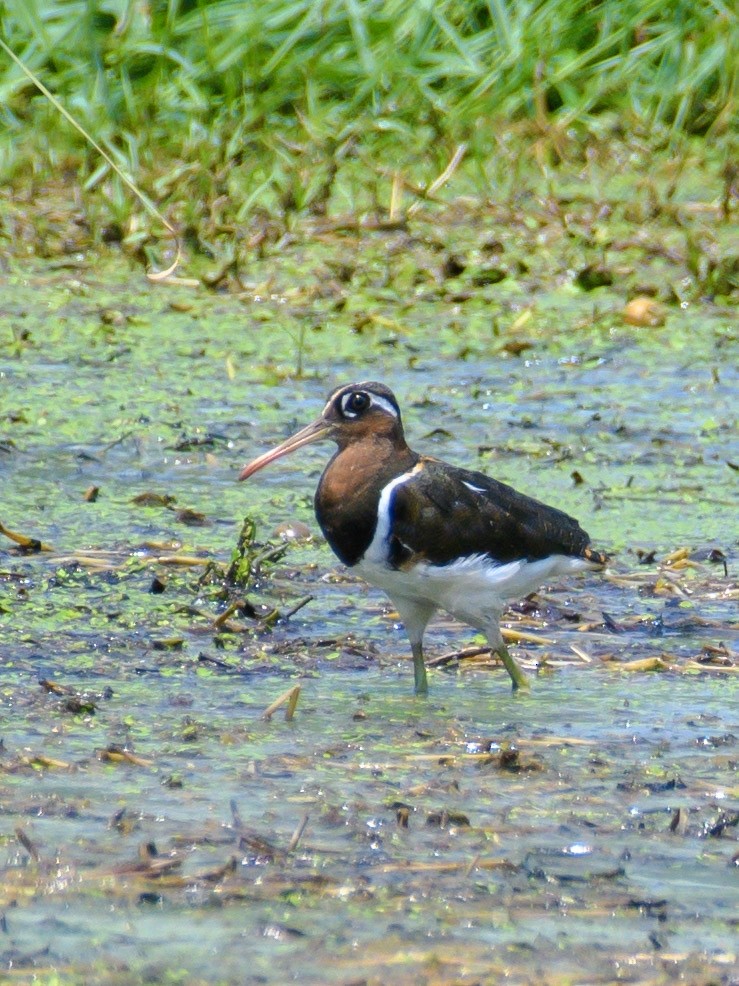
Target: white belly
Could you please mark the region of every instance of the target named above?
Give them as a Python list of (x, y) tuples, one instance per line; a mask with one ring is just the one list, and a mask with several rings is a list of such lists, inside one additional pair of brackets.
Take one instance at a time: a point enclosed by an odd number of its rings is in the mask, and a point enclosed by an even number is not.
[(366, 555), (353, 569), (371, 584), (383, 589), (393, 601), (405, 599), (438, 608), (473, 626), (485, 627), (491, 619), (498, 619), (507, 602), (528, 595), (550, 578), (594, 568), (586, 559), (557, 555), (531, 562), (523, 560), (497, 565), (484, 555), (477, 555), (444, 565), (434, 565), (422, 562), (407, 570), (395, 570)]
[(462, 621), (476, 627), (485, 629), (497, 624), (507, 602), (524, 597), (535, 590), (548, 579), (598, 567), (585, 559), (563, 555), (554, 555), (535, 561), (520, 560), (499, 564), (483, 554), (473, 555), (445, 565), (422, 562), (408, 569), (398, 570), (390, 568), (387, 563), (387, 547), (391, 526), (390, 506), (395, 487), (412, 480), (414, 475), (421, 467), (417, 465), (414, 469), (395, 478), (382, 491), (378, 506), (378, 519), (374, 536), (363, 557), (353, 568), (369, 583), (384, 590), (408, 621), (412, 613), (417, 613), (419, 622), (425, 623), (434, 609), (441, 609)]

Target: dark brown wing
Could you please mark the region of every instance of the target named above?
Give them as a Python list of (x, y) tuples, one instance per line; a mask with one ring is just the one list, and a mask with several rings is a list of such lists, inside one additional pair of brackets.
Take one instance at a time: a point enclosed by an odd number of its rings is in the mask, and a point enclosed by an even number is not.
[(476, 554), (486, 554), (493, 560), (503, 563), (521, 558), (536, 560), (555, 554), (589, 558), (598, 564), (606, 559), (589, 548), (589, 537), (576, 520), (563, 512), (522, 494), (511, 487), (481, 473), (457, 468), (436, 460), (423, 457), (413, 476), (396, 487), (391, 505), (391, 562), (399, 566), (413, 556), (422, 556), (434, 564), (446, 564), (460, 557)]

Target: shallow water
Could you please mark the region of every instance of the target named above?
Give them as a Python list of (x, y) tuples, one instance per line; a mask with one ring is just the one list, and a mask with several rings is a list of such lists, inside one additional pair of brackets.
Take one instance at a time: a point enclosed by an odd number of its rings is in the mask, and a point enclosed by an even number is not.
[[(65, 759), (71, 767), (46, 771), (18, 769), (5, 778), (14, 816), (40, 848), (41, 864), (30, 863), (22, 847), (6, 846), (6, 894), (20, 897), (20, 907), (7, 911), (6, 955), (20, 963), (44, 946), (43, 966), (80, 966), (80, 956), (110, 955), (137, 970), (188, 968), (190, 975), (238, 980), (248, 955), (248, 981), (280, 981), (298, 974), (302, 981), (333, 982), (394, 967), (404, 952), (403, 966), (446, 961), (457, 976), (514, 962), (524, 976), (546, 958), (547, 968), (613, 977), (617, 963), (635, 962), (642, 973), (661, 963), (660, 954), (699, 953), (708, 964), (728, 962), (736, 913), (735, 841), (705, 834), (736, 804), (736, 703), (721, 681), (661, 675), (639, 679), (577, 668), (538, 679), (531, 697), (513, 698), (498, 674), (435, 675), (429, 702), (412, 701), (397, 670), (325, 673), (306, 682), (296, 721), (261, 723), (258, 716), (275, 692), (271, 676), (200, 677), (187, 670), (153, 684), (120, 668), (117, 676), (95, 678), (95, 687), (114, 690), (93, 722), (59, 722), (43, 736), (12, 726), (5, 734), (6, 749)], [(126, 873), (136, 863), (138, 845), (150, 841), (182, 862), (173, 880)], [(122, 736), (151, 766), (104, 765), (94, 756), (96, 748)], [(230, 818), (229, 799), (236, 800), (246, 831), (278, 848), (274, 858), (248, 842)], [(520, 769), (501, 769), (498, 750), (506, 742), (521, 747)], [(304, 814), (309, 823), (296, 851), (282, 855)], [(670, 821), (678, 807), (688, 812), (685, 832), (670, 833)], [(131, 830), (111, 827), (112, 814), (124, 808)], [(398, 828), (396, 816), (398, 804), (409, 808), (409, 828)], [(196, 737), (182, 741), (184, 720), (198, 724)], [(235, 869), (219, 879), (207, 874), (232, 860)], [(182, 787), (162, 787), (175, 774)]]
[[(279, 291), (265, 302), (148, 285), (124, 270), (101, 278), (82, 271), (14, 273), (2, 302), (11, 337), (0, 351), (0, 522), (49, 543), (52, 551), (24, 556), (6, 539), (0, 545), (0, 633), (2, 962), (7, 974), (85, 982), (452, 982), (671, 981), (730, 981), (736, 967), (739, 700), (731, 654), (736, 648), (736, 350), (729, 313), (713, 304), (673, 312), (664, 328), (638, 330), (619, 323), (617, 297), (554, 288), (538, 297), (530, 348), (515, 358), (502, 353), (491, 320), (519, 315), (527, 300), (514, 292), (473, 311), (420, 296), (400, 314), (380, 287), (364, 303), (384, 319), (359, 336), (314, 302), (327, 323), (300, 343), (306, 378), (292, 379), (301, 316)], [(314, 600), (274, 627), (237, 615), (238, 628), (212, 624), (228, 602), (219, 579), (200, 581), (206, 561), (227, 565), (244, 515), (255, 517), (260, 543), (283, 521), (307, 523), (316, 534), (310, 499), (329, 448), (307, 448), (243, 484), (234, 482), (241, 464), (315, 416), (333, 383), (370, 377), (394, 386), (413, 446), (494, 475), (573, 513), (614, 560), (610, 575), (544, 587), (535, 606), (511, 612), (507, 624), (546, 638), (517, 650), (536, 678), (530, 696), (512, 696), (501, 670), (468, 660), (431, 671), (429, 700), (413, 699), (407, 642), (381, 594), (345, 576), (320, 539), (294, 544), (247, 589), (252, 604), (288, 611), (310, 594)], [(470, 630), (439, 618), (428, 635), (430, 658), (476, 642)], [(302, 688), (295, 719), (262, 721), (263, 709), (295, 682)], [(145, 491), (177, 496), (174, 509), (131, 502)], [(662, 656), (662, 673), (624, 670), (629, 661)], [(708, 646), (718, 653), (714, 665), (698, 664)], [(91, 484), (100, 487), (97, 501), (81, 498)], [(39, 686), (40, 678), (62, 687), (60, 695)], [(205, 515), (199, 519), (176, 514), (184, 506)], [(689, 560), (665, 558), (685, 545)], [(656, 557), (641, 566), (636, 549)]]

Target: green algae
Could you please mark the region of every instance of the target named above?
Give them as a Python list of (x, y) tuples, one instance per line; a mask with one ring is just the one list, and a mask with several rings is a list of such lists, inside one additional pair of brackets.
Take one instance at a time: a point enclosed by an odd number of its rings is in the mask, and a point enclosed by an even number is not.
[[(10, 541), (0, 544), (0, 668), (4, 966), (43, 982), (243, 982), (247, 953), (250, 982), (417, 982), (496, 981), (513, 968), (521, 981), (611, 980), (625, 966), (654, 981), (719, 979), (734, 961), (736, 786), (735, 583), (736, 350), (730, 298), (704, 298), (688, 269), (673, 271), (639, 245), (625, 247), (623, 281), (584, 292), (563, 274), (592, 262), (593, 249), (581, 243), (533, 252), (527, 273), (506, 256), (506, 277), (493, 284), (482, 234), (461, 223), (446, 230), (443, 248), (374, 236), (356, 245), (351, 282), (329, 283), (346, 245), (319, 243), (257, 261), (243, 290), (225, 294), (148, 282), (124, 265), (10, 269), (0, 339), (0, 521), (50, 544), (53, 551), (24, 556)], [(242, 463), (315, 416), (334, 382), (369, 377), (384, 379), (398, 393), (411, 442), (451, 461), (479, 468), (578, 515), (598, 546), (616, 553), (612, 579), (549, 587), (506, 622), (555, 641), (518, 648), (525, 663), (542, 666), (529, 697), (511, 697), (499, 671), (462, 659), (433, 671), (429, 701), (412, 698), (406, 639), (381, 595), (341, 573), (317, 534), (310, 499), (329, 448), (306, 449), (244, 485), (235, 481)], [(253, 557), (279, 546), (278, 525), (301, 520), (313, 532), (234, 587), (225, 578), (245, 516), (255, 521)], [(657, 285), (669, 314), (662, 328), (628, 327), (619, 314), (637, 279)], [(294, 721), (261, 721), (264, 710), (295, 681), (303, 686)], [(430, 633), (429, 654), (458, 649), (474, 635), (440, 619)], [(630, 661), (657, 656), (665, 667), (660, 675), (624, 670)], [(439, 253), (457, 255), (465, 268), (453, 278), (439, 276)], [(308, 596), (315, 598), (284, 622), (265, 619), (272, 611), (288, 612)], [(239, 595), (248, 607), (216, 620)], [(515, 255), (512, 233), (495, 230)], [(677, 278), (684, 296), (669, 301)]]

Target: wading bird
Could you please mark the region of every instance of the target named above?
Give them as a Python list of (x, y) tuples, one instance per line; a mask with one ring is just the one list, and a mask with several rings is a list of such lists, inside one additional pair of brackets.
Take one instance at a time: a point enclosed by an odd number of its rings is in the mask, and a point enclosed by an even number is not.
[(479, 472), (459, 468), (413, 451), (406, 443), (399, 406), (393, 393), (380, 382), (363, 382), (340, 387), (331, 393), (321, 415), (311, 424), (244, 467), (239, 478), (243, 481), (271, 462), (307, 444), (327, 439), (339, 446), (322, 475), (314, 498), (317, 520), (332, 550), (345, 565), (388, 595), (404, 623), (412, 649), (416, 694), (428, 693), (422, 643), (424, 631), (433, 613), (440, 609), (484, 633), (510, 675), (514, 689), (528, 686), (527, 678), (509, 653), (498, 626), (507, 602), (528, 595), (552, 577), (605, 567), (607, 557), (590, 546), (590, 538), (575, 519)]

